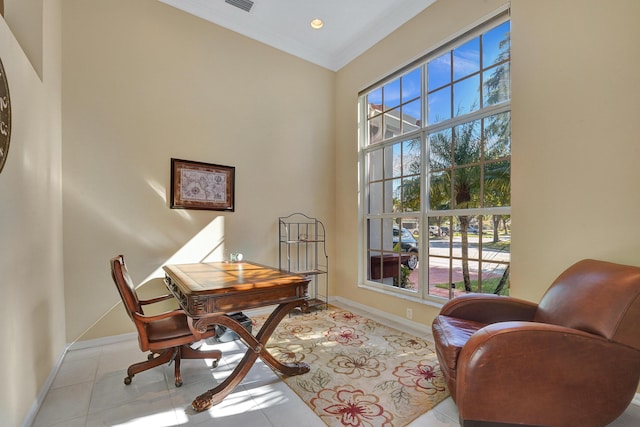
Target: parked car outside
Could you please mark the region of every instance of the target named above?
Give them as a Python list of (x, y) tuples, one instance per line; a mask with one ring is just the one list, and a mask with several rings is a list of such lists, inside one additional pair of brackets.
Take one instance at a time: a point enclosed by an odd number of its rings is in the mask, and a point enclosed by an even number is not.
[(429, 228), (429, 232), (430, 236), (435, 237), (435, 236), (446, 237), (449, 235), (449, 227), (445, 226), (439, 227), (435, 225), (430, 225)]
[(398, 243), (400, 243), (401, 252), (409, 253), (409, 256), (407, 260), (402, 263), (412, 270), (416, 268), (418, 263), (418, 243), (412, 234), (405, 228), (394, 226), (393, 229), (393, 247), (395, 248)]

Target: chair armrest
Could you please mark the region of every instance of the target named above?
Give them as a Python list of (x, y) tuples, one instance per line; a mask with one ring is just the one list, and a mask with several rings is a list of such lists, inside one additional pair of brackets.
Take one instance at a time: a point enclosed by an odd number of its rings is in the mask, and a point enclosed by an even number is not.
[(186, 316), (186, 313), (181, 309), (174, 310), (153, 315), (144, 315), (134, 312), (132, 314), (136, 320), (138, 320), (143, 323), (149, 323), (160, 320), (175, 316)]
[[(492, 419), (499, 410), (501, 422), (505, 423), (522, 421), (523, 414), (528, 414), (526, 424), (537, 425), (579, 425), (584, 426), (607, 425), (623, 412), (635, 394), (640, 374), (640, 354), (637, 350), (586, 332), (555, 325), (529, 322), (505, 322), (486, 326), (475, 333), (460, 352), (457, 376), (457, 402), (461, 419), (472, 420)], [(580, 411), (566, 411), (565, 408), (581, 408)]]
[(132, 313), (136, 321), (146, 324), (171, 317), (178, 316), (182, 316), (186, 318), (186, 322), (189, 329), (194, 338), (194, 342), (213, 335), (216, 331), (210, 327), (206, 330), (202, 332), (195, 328), (194, 325), (195, 319), (186, 314), (186, 312), (182, 309), (176, 309), (174, 310), (154, 315), (142, 315), (138, 313)]
[(166, 300), (175, 298), (173, 294), (168, 294), (164, 295), (145, 300), (139, 300), (140, 305), (146, 305), (155, 303), (160, 302)]
[(440, 314), (456, 318), (464, 319), (486, 324), (509, 321), (529, 321), (533, 320), (537, 308), (537, 304), (524, 300), (491, 294), (485, 294), (473, 293), (459, 296), (447, 302), (441, 309)]

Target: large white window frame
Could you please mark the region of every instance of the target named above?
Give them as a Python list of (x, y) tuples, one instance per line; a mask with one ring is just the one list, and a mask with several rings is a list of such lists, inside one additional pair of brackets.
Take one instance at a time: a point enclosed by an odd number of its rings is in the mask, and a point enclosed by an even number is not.
[[(448, 206), (441, 208), (431, 207), (427, 189), (432, 188), (431, 159), (429, 137), (456, 127), (461, 129), (470, 123), (478, 124), (484, 141), (490, 117), (510, 117), (510, 92), (505, 99), (460, 112), (452, 111), (451, 116), (436, 120), (430, 115), (429, 96), (436, 91), (429, 87), (429, 64), (451, 52), (452, 78), (448, 85), (452, 101), (455, 84), (463, 85), (467, 77), (456, 79), (454, 70), (454, 50), (480, 39), (481, 35), (510, 22), (507, 8), (472, 29), (464, 32), (360, 93), (360, 129), (359, 154), (360, 176), (361, 257), (360, 286), (409, 299), (439, 301), (455, 296), (455, 290), (450, 288), (440, 295), (434, 294), (429, 271), (433, 259), (448, 263), (449, 283), (453, 283), (454, 264), (460, 262), (462, 256), (454, 247), (454, 228), (457, 218), (467, 218), (466, 229), (472, 232), (474, 223), (482, 229), (485, 217), (504, 218), (510, 216), (510, 196), (508, 205), (493, 204), (483, 192), (481, 196), (483, 201), (467, 203), (463, 206)], [(416, 141), (419, 146), (418, 152), (420, 171), (417, 177), (420, 188), (419, 208), (403, 199), (398, 205), (397, 193), (416, 182), (416, 174), (407, 165), (413, 158), (405, 152), (415, 149)], [(504, 273), (502, 277), (508, 279), (509, 254), (503, 259), (489, 260), (484, 256), (483, 243), (485, 238), (481, 229), (477, 238), (477, 254), (472, 263), (480, 276), (484, 266), (490, 265)], [(502, 166), (507, 165), (510, 174), (510, 139), (508, 156), (488, 160), (484, 150), (481, 159), (466, 168), (480, 171), (480, 187), (483, 188), (489, 165)], [(409, 89), (405, 98), (405, 77), (420, 71), (420, 95), (417, 100)], [(448, 254), (439, 254), (431, 248), (436, 238), (441, 240), (446, 233), (449, 238)], [(415, 253), (420, 253), (420, 262), (429, 268), (421, 268), (417, 275), (409, 270)], [(472, 78), (481, 79), (490, 66), (482, 66)], [(385, 102), (386, 93), (399, 96), (398, 102)], [(465, 168), (450, 166), (450, 174), (462, 173)], [(405, 232), (419, 230), (420, 237), (414, 240)], [(385, 277), (389, 259), (393, 273), (390, 277)], [(484, 96), (484, 84), (480, 84), (480, 105)], [(508, 74), (511, 54), (503, 66)], [(380, 104), (370, 101), (380, 95)], [(375, 132), (375, 125), (379, 125), (380, 137)], [(483, 278), (478, 277), (478, 292)], [(434, 89), (447, 89), (445, 84)], [(393, 230), (393, 240), (388, 230)], [(451, 194), (455, 191), (452, 183)], [(416, 119), (416, 111), (421, 113)]]

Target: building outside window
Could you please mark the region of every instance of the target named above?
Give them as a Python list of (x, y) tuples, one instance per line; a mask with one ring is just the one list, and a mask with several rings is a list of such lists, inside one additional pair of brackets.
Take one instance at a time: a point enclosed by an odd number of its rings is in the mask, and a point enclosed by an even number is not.
[(365, 286), (420, 298), (450, 298), (465, 292), (509, 294), (510, 237), (510, 58), (510, 22), (506, 13), (459, 37), (363, 92), (360, 97), (360, 108), (364, 118), (360, 144), (361, 184), (365, 266), (363, 274)]

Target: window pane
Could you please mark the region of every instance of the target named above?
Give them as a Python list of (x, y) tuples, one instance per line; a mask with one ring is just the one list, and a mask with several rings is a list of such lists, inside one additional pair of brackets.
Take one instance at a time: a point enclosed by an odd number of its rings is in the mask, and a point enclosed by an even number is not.
[(402, 106), (402, 134), (407, 133), (419, 129), (421, 125), (421, 102), (419, 99), (409, 103)]
[(481, 139), (480, 138), (480, 121), (478, 120), (459, 125), (454, 128), (454, 157), (455, 165), (458, 166), (479, 162), (480, 158)]
[(397, 255), (398, 265), (398, 269), (392, 281), (393, 286), (415, 291), (417, 288), (417, 273), (419, 257), (418, 254), (418, 243), (414, 236), (407, 227), (411, 224), (417, 223), (417, 218), (405, 219), (396, 218), (394, 221), (393, 232), (394, 255)]
[(430, 170), (449, 168), (452, 166), (452, 129), (446, 129), (437, 133), (429, 135), (429, 166)]
[(368, 182), (379, 180), (383, 178), (382, 169), (382, 150), (376, 150), (367, 154), (368, 178)]
[(444, 88), (429, 94), (428, 97), (428, 124), (431, 125), (452, 118), (451, 105), (451, 87), (448, 86)]
[(510, 251), (510, 236), (504, 226), (506, 217), (500, 215), (488, 216), (485, 222), (485, 228), (482, 238), (482, 291), (485, 293), (494, 293), (504, 295), (508, 295), (509, 291), (509, 277)]
[(400, 79), (397, 79), (383, 86), (383, 93), (384, 109), (387, 110), (395, 107), (400, 105)]
[(373, 280), (377, 280), (381, 279), (380, 275), (382, 254), (382, 221), (379, 219), (367, 219), (368, 248), (369, 260), (368, 279)]
[[(454, 280), (456, 283), (456, 288), (464, 289), (471, 292), (481, 292), (481, 288), (479, 286), (478, 277), (480, 273), (479, 263), (476, 259), (477, 255), (477, 251), (476, 249), (473, 254), (476, 255), (473, 260), (470, 258), (467, 262), (468, 276), (468, 280), (465, 274), (465, 263), (463, 259), (461, 264), (462, 268), (462, 277), (459, 277), (458, 280)], [(477, 243), (477, 238), (474, 234), (472, 240)], [(477, 244), (474, 246), (477, 247)]]
[(393, 219), (389, 218), (383, 218), (382, 221), (382, 249), (389, 252), (393, 251), (393, 230), (395, 223)]
[(379, 214), (383, 213), (383, 182), (376, 182), (370, 184), (369, 189), (369, 213), (374, 214)]
[[(429, 217), (429, 229), (428, 229), (430, 240), (430, 253), (437, 255), (450, 256), (450, 246), (448, 243), (448, 238), (451, 233), (451, 217), (446, 217)], [(447, 240), (447, 244), (442, 243)]]
[(368, 123), (369, 127), (369, 144), (376, 143), (382, 141), (382, 134), (383, 136), (382, 127), (382, 115), (380, 115), (371, 119), (370, 119)]
[(484, 72), (483, 77), (484, 84), (483, 91), (483, 98), (484, 106), (491, 105), (506, 101), (510, 99), (510, 63), (506, 63), (490, 69)]
[(483, 262), (481, 274), (482, 282), (482, 293), (489, 293), (501, 295), (509, 295), (509, 271), (507, 271), (508, 264), (485, 262)]
[(418, 174), (421, 172), (421, 166), (420, 164), (421, 160), (420, 151), (421, 153), (420, 139), (416, 138), (403, 142), (402, 151), (403, 149), (403, 159), (402, 157), (403, 168), (402, 172), (405, 176), (407, 175)]
[(382, 112), (382, 88), (378, 88), (372, 92), (368, 95), (367, 95), (368, 117), (372, 117), (373, 115), (378, 114)]
[(510, 39), (510, 22), (508, 21), (482, 35), (483, 51), (483, 65), (485, 68), (509, 58)]
[(401, 78), (402, 82), (402, 102), (404, 103), (420, 96), (421, 92), (421, 67), (416, 69), (405, 75)]
[(384, 133), (383, 139), (388, 139), (400, 135), (400, 108), (396, 108), (396, 109), (389, 111), (383, 115)]
[(484, 207), (510, 206), (510, 161), (502, 161), (485, 165), (484, 182)]
[(383, 175), (386, 180), (394, 176), (395, 171), (394, 170), (394, 153), (395, 149), (393, 148), (398, 144), (390, 146), (383, 147), (384, 153), (384, 173)]
[(430, 174), (429, 183), (429, 205), (431, 210), (443, 210), (451, 208), (451, 190), (450, 171), (442, 171), (440, 172), (435, 172)]
[(427, 86), (429, 92), (440, 87), (451, 83), (451, 53), (448, 52), (427, 63)]
[(382, 248), (381, 239), (381, 235), (382, 225), (380, 219), (368, 219), (367, 222), (368, 235), (369, 249), (372, 250), (376, 250), (380, 251)]
[(480, 167), (478, 166), (454, 169), (453, 174), (454, 181), (453, 185), (454, 189), (455, 207), (457, 209), (468, 209), (480, 207)]
[[(395, 143), (390, 148), (392, 152), (392, 177), (398, 177), (402, 175), (402, 143)], [(387, 148), (387, 154), (389, 151)]]
[(403, 211), (402, 200), (403, 200), (403, 196), (402, 179), (393, 179), (393, 188), (392, 192), (393, 196), (393, 212), (399, 212)]
[(402, 182), (403, 192), (402, 208), (401, 211), (406, 212), (416, 212), (420, 211), (420, 176), (413, 176), (415, 177), (404, 178)]
[(478, 37), (453, 50), (453, 65), (454, 81), (480, 71), (480, 39)]
[(478, 110), (480, 107), (480, 75), (475, 75), (454, 84), (454, 114), (456, 117)]
[(510, 156), (510, 113), (508, 112), (503, 113), (488, 117), (484, 119), (485, 147), (485, 160), (491, 160)]

